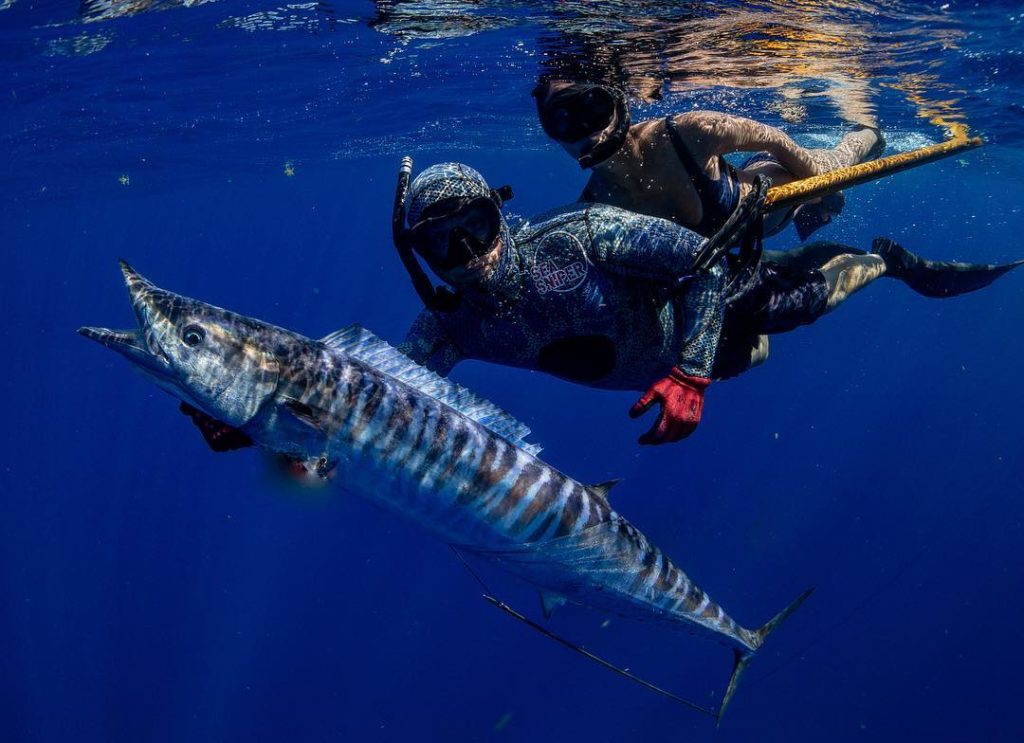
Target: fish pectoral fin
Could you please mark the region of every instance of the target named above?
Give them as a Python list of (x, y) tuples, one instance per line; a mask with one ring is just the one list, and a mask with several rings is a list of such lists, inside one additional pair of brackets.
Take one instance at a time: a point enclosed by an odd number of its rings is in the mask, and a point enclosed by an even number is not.
[(547, 591), (541, 590), (539, 593), (541, 601), (543, 614), (546, 619), (550, 619), (554, 611), (567, 603), (567, 599), (562, 595)]
[(294, 418), (319, 432), (324, 433), (324, 428), (321, 422), (321, 416), (319, 416), (317, 410), (307, 404), (292, 398), (284, 398), (279, 402), (280, 407)]
[(612, 487), (621, 482), (621, 478), (616, 478), (599, 483), (588, 485), (587, 489), (591, 494), (601, 496), (606, 502), (608, 499), (608, 495)]

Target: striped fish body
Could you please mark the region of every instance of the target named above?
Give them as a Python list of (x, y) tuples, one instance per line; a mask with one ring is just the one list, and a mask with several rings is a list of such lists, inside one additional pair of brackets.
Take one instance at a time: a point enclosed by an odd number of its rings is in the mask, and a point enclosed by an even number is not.
[(355, 326), (319, 341), (161, 289), (122, 262), (122, 270), (139, 327), (129, 330), (85, 327), (78, 332), (127, 358), (140, 372), (189, 405), (246, 434), (260, 447), (306, 464), (307, 469), (420, 524), (459, 548), (497, 559), (501, 565), (548, 592), (600, 610), (706, 631), (735, 648), (735, 667), (718, 714), (722, 715), (752, 654), (775, 628), (803, 602), (808, 591), (756, 631), (740, 627), (637, 529), (610, 507), (602, 490), (571, 479), (538, 458), (539, 448), (525, 440), (529, 430), (487, 401), (417, 365), (375, 336)]
[(335, 481), (347, 489), (417, 522), (463, 550), (499, 559), (502, 566), (545, 590), (584, 605), (625, 616), (657, 620), (702, 629), (746, 651), (756, 650), (762, 638), (737, 624), (635, 527), (610, 507), (604, 494), (564, 475), (524, 448), (434, 397), (331, 346), (304, 339), (306, 346), (287, 355), (304, 362), (282, 373), (278, 402), (245, 430), (264, 447), (286, 453), (302, 452), (336, 473)]

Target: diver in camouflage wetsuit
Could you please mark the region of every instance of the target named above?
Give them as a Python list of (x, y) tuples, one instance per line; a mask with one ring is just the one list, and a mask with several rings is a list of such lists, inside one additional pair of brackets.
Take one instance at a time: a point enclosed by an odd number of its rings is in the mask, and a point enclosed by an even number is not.
[[(1021, 262), (1000, 266), (937, 263), (921, 259), (887, 239), (876, 239), (872, 254), (828, 242), (806, 248), (807, 269), (774, 274), (769, 264), (758, 268), (757, 280), (727, 294), (727, 264), (722, 258), (705, 271), (694, 271), (694, 260), (706, 242), (701, 236), (672, 222), (601, 204), (572, 204), (509, 227), (499, 211), (509, 192), (492, 190), (478, 172), (462, 164), (448, 163), (429, 167), (414, 180), (405, 197), (401, 185), (396, 203), (396, 242), (427, 309), (416, 319), (400, 350), (444, 376), (462, 359), (473, 358), (537, 370), (599, 388), (647, 390), (629, 412), (634, 418), (659, 402), (662, 413), (640, 442), (654, 444), (679, 440), (694, 431), (702, 415), (704, 391), (712, 380), (748, 368), (749, 356), (734, 365), (716, 356), (724, 319), (754, 334), (784, 332), (817, 319), (882, 274), (900, 278), (919, 293), (931, 296), (949, 296), (983, 287)], [(455, 292), (433, 288), (411, 254), (414, 249)]]
[(679, 279), (689, 274), (704, 238), (671, 222), (600, 204), (571, 204), (510, 228), (500, 213), (501, 198), (475, 169), (449, 162), (425, 169), (413, 182), (404, 207), (409, 226), (403, 241), (414, 248), (439, 276), (460, 289), (449, 307), (428, 307), (415, 322), (400, 350), (443, 376), (461, 359), (474, 358), (543, 371), (594, 387), (646, 390), (653, 380), (664, 376), (633, 409), (638, 415), (658, 400), (666, 408), (654, 428), (641, 439), (644, 444), (675, 440), (691, 433), (700, 419), (705, 388), (709, 384), (723, 317), (724, 260), (679, 286)]

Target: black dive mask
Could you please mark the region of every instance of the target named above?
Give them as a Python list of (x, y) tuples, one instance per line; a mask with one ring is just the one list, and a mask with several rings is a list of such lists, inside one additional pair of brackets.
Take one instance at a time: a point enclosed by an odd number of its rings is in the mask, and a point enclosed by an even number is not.
[(425, 209), (421, 219), (411, 228), (405, 228), (405, 206), (412, 170), (412, 159), (407, 156), (402, 159), (397, 182), (392, 222), (393, 240), (417, 293), (428, 308), (436, 311), (451, 312), (459, 307), (460, 295), (445, 287), (435, 287), (413, 254), (413, 246), (437, 267), (442, 270), (464, 264), (488, 251), (499, 234), (501, 225), (500, 206), (514, 195), (508, 185), (491, 191), (489, 195), (472, 198), (456, 198), (442, 200)]
[(469, 199), (455, 197), (437, 202), (424, 210), (422, 218), (407, 231), (410, 244), (433, 266), (441, 270), (451, 270), (485, 254), (492, 248), (500, 230), (501, 220), (499, 209), (494, 197), (480, 197)]
[(615, 128), (606, 139), (596, 144), (577, 159), (582, 168), (589, 168), (601, 162), (617, 152), (623, 145), (630, 123), (629, 111), (622, 93), (611, 87), (588, 83), (575, 83), (547, 96), (548, 83), (542, 83), (533, 90), (532, 95), (536, 100), (540, 121), (545, 132), (555, 140), (563, 142), (574, 142), (604, 130), (611, 123), (616, 112), (620, 115)]
[(546, 86), (540, 85), (532, 92), (537, 101), (538, 112), (544, 131), (555, 140), (567, 142), (576, 141), (606, 128), (611, 121), (615, 111), (615, 100), (609, 89), (595, 84), (576, 84), (559, 90), (549, 96), (544, 95)]

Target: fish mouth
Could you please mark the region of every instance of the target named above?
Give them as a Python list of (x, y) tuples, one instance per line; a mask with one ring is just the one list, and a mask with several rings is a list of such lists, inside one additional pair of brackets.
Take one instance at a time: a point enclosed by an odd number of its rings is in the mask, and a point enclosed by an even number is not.
[(153, 371), (168, 369), (168, 365), (162, 353), (153, 353), (149, 348), (146, 342), (144, 333), (139, 329), (125, 330), (117, 330), (98, 327), (80, 327), (77, 332), (83, 336), (95, 341), (108, 348), (122, 354), (137, 365)]
[(154, 301), (160, 290), (121, 259), (120, 264), (138, 324), (138, 328), (121, 330), (86, 326), (78, 329), (79, 334), (123, 355), (144, 371), (163, 377), (171, 376), (171, 368), (167, 357), (149, 330), (151, 314), (155, 308)]

